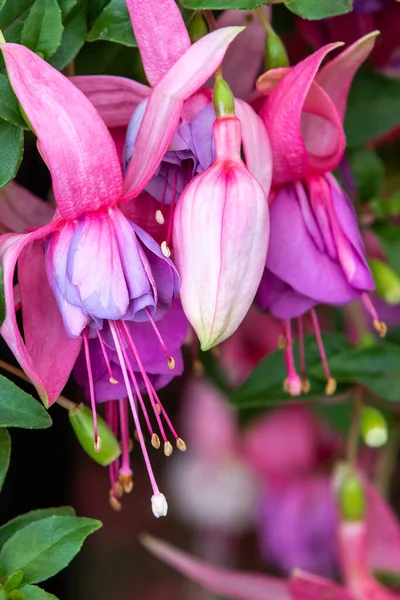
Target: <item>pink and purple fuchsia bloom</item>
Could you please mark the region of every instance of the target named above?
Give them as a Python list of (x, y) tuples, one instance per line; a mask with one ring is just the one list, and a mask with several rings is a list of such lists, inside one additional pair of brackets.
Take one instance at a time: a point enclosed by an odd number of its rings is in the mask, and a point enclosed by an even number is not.
[(259, 304), (284, 321), (286, 334), (285, 358), (288, 374), (286, 389), (294, 396), (308, 390), (303, 355), (301, 378), (296, 372), (292, 352), (291, 318), (297, 318), (301, 341), (303, 328), (301, 318), (306, 311), (310, 310), (327, 379), (327, 393), (333, 393), (336, 384), (330, 375), (314, 306), (321, 303), (341, 305), (361, 297), (370, 312), (380, 334), (385, 334), (385, 326), (380, 321), (367, 295), (375, 286), (367, 261), (353, 206), (331, 173), (343, 156), (345, 140), (342, 122), (344, 117), (349, 89), (355, 72), (372, 50), (377, 33), (372, 33), (358, 41), (317, 73), (323, 59), (337, 44), (325, 46), (291, 69), (277, 69), (266, 72), (258, 81), (258, 89), (267, 96), (260, 111), (271, 140), (273, 152), (273, 187), (270, 196), (271, 237), (264, 275), (258, 293)]
[[(152, 176), (167, 148), (180, 115), (184, 99), (202, 85), (222, 59), (228, 45), (241, 29), (232, 28), (215, 32), (191, 47), (160, 80), (151, 94), (138, 138), (135, 154), (123, 180), (119, 159), (109, 131), (92, 104), (69, 80), (25, 47), (3, 42), (2, 49), (11, 83), (33, 129), (38, 137), (38, 148), (51, 172), (57, 211), (51, 223), (26, 234), (8, 234), (1, 237), (0, 248), (5, 283), (6, 317), (1, 332), (23, 368), (35, 385), (46, 407), (57, 399), (69, 376), (82, 345), (86, 356), (94, 421), (94, 440), (96, 449), (101, 445), (97, 430), (96, 405), (89, 348), (90, 337), (97, 337), (107, 365), (107, 345), (117, 353), (140, 442), (144, 445), (135, 396), (140, 390), (129, 359), (128, 349), (139, 366), (142, 362), (127, 323), (148, 321), (163, 345), (156, 321), (166, 313), (179, 289), (179, 278), (174, 266), (151, 237), (124, 216), (119, 205), (137, 196)], [(13, 281), (17, 262), (25, 339), (20, 334), (16, 320)], [(204, 66), (204, 47), (213, 53), (213, 60)], [(153, 506), (162, 495), (153, 480)], [(174, 369), (174, 360), (166, 350), (168, 367)], [(146, 382), (146, 374), (140, 366), (141, 375)]]

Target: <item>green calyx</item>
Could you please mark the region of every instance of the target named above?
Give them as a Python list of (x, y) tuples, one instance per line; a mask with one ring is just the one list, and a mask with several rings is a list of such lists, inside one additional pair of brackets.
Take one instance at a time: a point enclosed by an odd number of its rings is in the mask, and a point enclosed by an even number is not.
[(188, 27), (188, 30), (191, 42), (195, 43), (206, 35), (207, 35), (208, 31), (207, 25), (201, 13), (197, 12), (195, 16), (190, 23)]
[(349, 473), (343, 476), (340, 486), (338, 496), (340, 513), (343, 520), (347, 522), (357, 522), (363, 519), (365, 511), (365, 499), (363, 485), (358, 475), (354, 473)]
[(71, 425), (78, 440), (82, 447), (86, 452), (94, 461), (102, 466), (107, 466), (119, 457), (121, 453), (121, 448), (119, 443), (115, 436), (105, 421), (98, 415), (97, 417), (100, 442), (96, 451), (94, 444), (94, 431), (93, 416), (91, 410), (82, 404), (69, 409), (69, 418)]
[(214, 86), (213, 95), (213, 104), (214, 108), (217, 118), (230, 117), (235, 115), (234, 102), (234, 98), (231, 90), (227, 82), (221, 77), (217, 76)]
[(271, 29), (266, 38), (265, 46), (265, 50), (264, 65), (266, 70), (277, 68), (289, 67), (289, 59), (287, 54), (286, 49), (280, 37)]

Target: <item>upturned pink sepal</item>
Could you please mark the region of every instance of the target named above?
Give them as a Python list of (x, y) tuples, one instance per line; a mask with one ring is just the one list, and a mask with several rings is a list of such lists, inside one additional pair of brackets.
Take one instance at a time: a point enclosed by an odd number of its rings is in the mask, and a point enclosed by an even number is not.
[[(260, 112), (268, 131), (273, 151), (273, 184), (280, 184), (299, 179), (303, 179), (312, 174), (321, 174), (334, 169), (338, 164), (344, 151), (345, 141), (342, 123), (336, 108), (326, 92), (314, 82), (319, 66), (326, 55), (340, 44), (328, 44), (290, 69), (278, 69), (276, 74), (270, 71), (258, 82), (258, 90), (269, 94)], [(268, 82), (263, 81), (266, 77)]]
[(269, 217), (266, 196), (260, 184), (250, 173), (240, 158), (241, 130), (240, 122), (234, 117), (218, 119), (214, 125), (215, 162), (188, 185), (177, 205), (174, 222), (174, 256), (182, 279), (181, 298), (186, 315), (197, 333), (203, 350), (209, 349), (230, 336), (237, 328), (246, 314), (253, 300), (264, 268), (269, 238)]

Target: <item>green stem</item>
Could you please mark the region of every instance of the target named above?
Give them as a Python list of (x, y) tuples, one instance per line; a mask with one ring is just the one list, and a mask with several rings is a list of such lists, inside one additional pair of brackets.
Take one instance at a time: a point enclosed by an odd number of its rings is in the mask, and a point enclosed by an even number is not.
[(256, 13), (258, 18), (264, 27), (268, 34), (275, 34), (274, 30), (265, 15), (264, 12), (261, 7), (257, 7), (259, 8), (255, 8)]

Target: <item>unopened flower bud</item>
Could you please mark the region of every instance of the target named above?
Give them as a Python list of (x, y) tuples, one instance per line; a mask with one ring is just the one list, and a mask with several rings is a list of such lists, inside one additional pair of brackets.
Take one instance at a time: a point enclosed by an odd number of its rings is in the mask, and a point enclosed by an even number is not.
[(196, 42), (206, 35), (208, 31), (207, 25), (201, 13), (202, 12), (197, 12), (195, 16), (191, 21), (188, 27), (189, 36), (192, 44)]
[(340, 482), (338, 494), (339, 506), (341, 517), (344, 521), (362, 521), (365, 510), (365, 499), (363, 485), (359, 476), (355, 473), (344, 474)]
[(377, 448), (382, 446), (388, 441), (388, 428), (386, 420), (383, 414), (378, 409), (367, 406), (362, 408), (361, 419), (361, 433), (363, 440), (367, 446)]
[(5, 591), (7, 592), (11, 592), (18, 589), (22, 583), (23, 577), (23, 571), (19, 570), (8, 576), (3, 586)]
[(97, 463), (103, 466), (107, 466), (119, 457), (121, 453), (121, 448), (115, 436), (104, 420), (99, 416), (97, 417), (98, 421), (98, 431), (101, 442), (101, 447), (96, 451), (94, 445), (93, 420), (93, 416), (91, 410), (82, 404), (69, 410), (69, 420), (77, 438), (83, 448), (90, 457)]
[(289, 61), (287, 53), (284, 45), (280, 37), (272, 30), (268, 34), (266, 38), (265, 49), (265, 57), (264, 62), (266, 70), (277, 68), (288, 67), (289, 65)]
[(162, 493), (157, 493), (152, 496), (151, 501), (152, 510), (155, 517), (158, 518), (167, 515), (168, 510), (168, 506), (166, 498)]
[(400, 279), (392, 268), (387, 264), (379, 260), (374, 259), (370, 259), (369, 263), (374, 279), (376, 286), (376, 291), (384, 300), (390, 304), (395, 304), (400, 303)]

